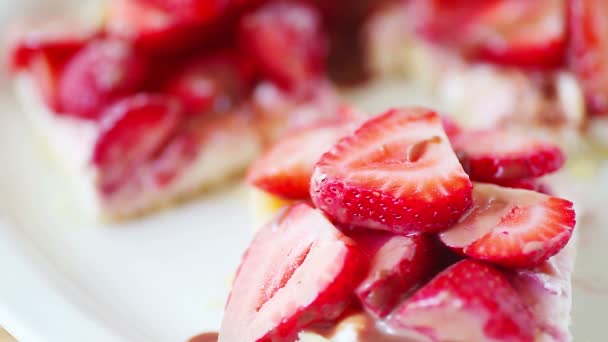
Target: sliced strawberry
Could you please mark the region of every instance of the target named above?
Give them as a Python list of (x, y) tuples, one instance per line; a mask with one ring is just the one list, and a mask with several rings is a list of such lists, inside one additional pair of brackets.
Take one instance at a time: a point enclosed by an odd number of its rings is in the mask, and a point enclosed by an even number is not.
[(353, 291), (365, 269), (361, 264), (362, 258), (353, 241), (338, 230), (318, 211), (305, 204), (299, 204), (286, 209), (278, 218), (261, 229), (256, 235), (245, 254), (237, 272), (226, 307), (219, 335), (219, 342), (232, 341), (295, 341), (298, 330), (314, 322), (334, 320), (339, 317), (351, 300)]
[(322, 155), (326, 152), (342, 137), (353, 130), (352, 124), (344, 123), (340, 124), (323, 125), (293, 132), (281, 139), (250, 167), (247, 174), (247, 182), (274, 195), (290, 199), (308, 199), (310, 195), (310, 181), (315, 165)]
[(553, 68), (562, 66), (566, 43), (565, 0), (526, 1), (516, 0), (500, 0), (487, 8), (475, 18), (474, 23), (467, 34), (465, 46), (469, 55), (495, 63), (511, 65), (522, 67), (544, 67)]
[(511, 189), (493, 185), (477, 183), (474, 187), (473, 194), (474, 204), (472, 209), (463, 220), (448, 230), (440, 234), (440, 239), (448, 246), (469, 257), (507, 267), (533, 267), (543, 262), (560, 251), (570, 239), (575, 225), (575, 215), (571, 202), (560, 198), (552, 197), (529, 190)]
[(222, 31), (213, 31), (209, 25), (197, 25), (184, 21), (175, 13), (142, 1), (130, 0), (112, 0), (110, 4), (107, 22), (107, 30), (113, 36), (132, 41), (138, 50), (154, 55), (167, 56), (173, 56), (180, 55), (200, 47), (202, 42), (212, 34)]
[(211, 55), (206, 55), (196, 59), (188, 64), (169, 81), (166, 87), (166, 92), (175, 96), (181, 100), (187, 114), (197, 115), (202, 113), (225, 112), (243, 100), (248, 91), (251, 77), (245, 67), (240, 65), (238, 57), (229, 52), (223, 52)]
[(63, 111), (58, 96), (58, 83), (64, 69), (65, 63), (64, 59), (54, 59), (52, 55), (49, 55), (44, 52), (39, 52), (30, 58), (28, 67), (30, 75), (43, 101), (54, 114), (61, 114)]
[(123, 182), (125, 177), (136, 165), (145, 161), (156, 153), (159, 149), (176, 130), (182, 118), (182, 112), (178, 102), (171, 98), (161, 95), (138, 94), (119, 101), (107, 109), (101, 124), (101, 131), (94, 150), (92, 161), (99, 169), (99, 178), (98, 183), (102, 192), (106, 194), (112, 193)]
[(58, 94), (62, 109), (67, 114), (89, 119), (97, 119), (106, 107), (116, 100), (138, 90), (143, 81), (146, 70), (146, 60), (135, 52), (131, 45), (125, 41), (114, 39), (95, 40), (78, 52), (67, 64), (58, 84)]
[(385, 317), (397, 304), (437, 270), (437, 261), (433, 255), (434, 245), (429, 236), (419, 235), (408, 237), (377, 231), (366, 231), (361, 233), (350, 235), (356, 242), (363, 252), (370, 256), (370, 268), (365, 278), (356, 290), (356, 294), (366, 310), (376, 316)]
[(501, 272), (485, 264), (471, 260), (463, 260), (443, 271), (403, 303), (388, 317), (386, 323), (396, 335), (415, 336), (422, 340), (445, 341), (493, 341), (530, 342), (534, 341), (536, 327), (529, 312), (518, 295)]
[(320, 15), (313, 7), (297, 2), (273, 2), (244, 17), (241, 22), (240, 33), (240, 40), (243, 46), (259, 64), (265, 75), (287, 89), (293, 89), (310, 79), (320, 76), (325, 68), (327, 53), (327, 38), (323, 32)]
[(519, 189), (530, 190), (542, 193), (547, 195), (551, 195), (552, 191), (548, 185), (536, 179), (532, 179), (526, 178), (528, 179), (521, 179), (496, 182), (493, 184), (499, 185), (503, 187)]
[(577, 77), (583, 89), (586, 99), (588, 110), (593, 114), (608, 114), (608, 58), (608, 21), (604, 13), (608, 13), (608, 2), (601, 0), (568, 0), (569, 60), (570, 67)]
[(199, 24), (200, 23), (210, 23), (215, 21), (225, 14), (231, 1), (232, 0), (134, 0), (155, 6), (178, 17), (180, 21)]
[(88, 42), (93, 36), (94, 32), (83, 30), (75, 31), (71, 28), (70, 32), (67, 27), (52, 25), (51, 26), (37, 29), (27, 32), (19, 37), (11, 44), (9, 54), (9, 67), (11, 71), (17, 71), (28, 67), (39, 54), (44, 54), (46, 59), (58, 62), (64, 63)]
[(456, 136), (462, 132), (462, 129), (458, 123), (449, 117), (445, 115), (442, 115), (441, 118), (443, 128), (447, 136), (451, 139)]
[(468, 0), (412, 0), (408, 2), (406, 10), (408, 21), (414, 31), (427, 40), (444, 45), (458, 47), (462, 44), (470, 27), (474, 24), (474, 20), (486, 9), (495, 4), (499, 0), (485, 0), (472, 2)]
[(502, 130), (486, 130), (484, 131), (472, 131), (461, 134), (452, 140), (452, 144), (464, 168), (472, 180), (488, 182), (512, 180), (537, 177), (556, 171), (562, 167), (566, 158), (558, 146), (526, 135)]
[(316, 206), (325, 212), (334, 220), (342, 224), (390, 231), (400, 234), (439, 231), (445, 229), (454, 223), (468, 210), (472, 203), (471, 193), (472, 185), (453, 152), (438, 115), (430, 110), (418, 108), (392, 109), (365, 123), (353, 134), (342, 139), (320, 159), (315, 168), (311, 182), (311, 197)]

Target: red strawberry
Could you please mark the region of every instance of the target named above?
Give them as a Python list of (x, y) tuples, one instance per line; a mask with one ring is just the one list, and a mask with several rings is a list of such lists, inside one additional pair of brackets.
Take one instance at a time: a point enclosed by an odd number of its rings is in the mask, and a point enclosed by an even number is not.
[(443, 230), (454, 224), (472, 205), (472, 185), (453, 152), (438, 115), (430, 110), (418, 108), (392, 109), (365, 123), (353, 134), (342, 139), (320, 159), (315, 168), (311, 182), (311, 197), (316, 206), (325, 212), (334, 220), (342, 224), (390, 231), (400, 234), (416, 232), (431, 232)]
[(89, 41), (94, 33), (86, 30), (77, 32), (66, 30), (68, 28), (51, 25), (50, 27), (46, 27), (27, 32), (23, 35), (19, 36), (11, 45), (9, 53), (9, 66), (11, 71), (17, 71), (28, 67), (39, 54), (44, 54), (47, 59), (58, 62), (64, 63)]
[(525, 178), (527, 179), (521, 179), (496, 182), (494, 184), (509, 188), (521, 189), (530, 190), (538, 192), (549, 195), (552, 193), (550, 187), (546, 184), (536, 179)]
[(293, 89), (309, 79), (319, 77), (324, 70), (327, 54), (327, 39), (322, 30), (322, 25), (320, 15), (313, 7), (297, 2), (273, 2), (244, 17), (241, 22), (240, 33), (240, 40), (244, 48), (257, 62), (265, 75), (286, 89)]
[(294, 341), (300, 329), (312, 323), (322, 321), (330, 321), (338, 318), (349, 303), (354, 289), (362, 275), (361, 257), (353, 241), (338, 230), (318, 211), (305, 204), (299, 204), (286, 209), (275, 221), (265, 226), (257, 233), (245, 254), (237, 272), (229, 298), (227, 302), (219, 336), (219, 342), (232, 341)]
[(433, 253), (434, 246), (429, 236), (421, 235), (408, 237), (377, 231), (366, 231), (359, 234), (355, 233), (350, 235), (356, 242), (363, 252), (370, 256), (370, 268), (365, 278), (356, 290), (356, 294), (366, 310), (379, 317), (384, 317), (407, 295), (436, 271), (437, 261)]
[(501, 0), (488, 7), (476, 17), (467, 35), (464, 48), (474, 57), (501, 64), (513, 65), (521, 67), (546, 67), (553, 68), (562, 66), (565, 49), (566, 32), (565, 15), (565, 0), (526, 1), (516, 0)]
[(125, 180), (126, 176), (134, 167), (152, 157), (175, 131), (182, 118), (181, 108), (175, 99), (160, 95), (138, 94), (119, 101), (107, 109), (101, 124), (101, 132), (96, 143), (92, 161), (99, 169), (99, 176), (98, 183), (102, 192), (108, 194), (114, 192)]
[(58, 83), (64, 69), (65, 63), (64, 59), (54, 59), (53, 56), (41, 51), (30, 57), (28, 64), (29, 74), (32, 78), (35, 85), (43, 101), (54, 113), (59, 114), (63, 113), (63, 111), (58, 96)]
[(250, 167), (246, 177), (247, 182), (272, 194), (289, 199), (308, 199), (310, 195), (310, 181), (315, 165), (322, 155), (326, 152), (343, 136), (353, 129), (349, 123), (340, 124), (323, 125), (292, 132), (281, 139)]
[(75, 55), (67, 64), (58, 84), (58, 94), (63, 111), (69, 114), (89, 119), (97, 119), (105, 107), (122, 97), (138, 90), (143, 82), (146, 69), (146, 60), (137, 54), (129, 43), (115, 39), (94, 40)]
[(462, 129), (458, 123), (449, 117), (445, 115), (442, 115), (441, 118), (443, 128), (447, 136), (451, 139), (456, 136), (462, 132)]
[(452, 140), (452, 144), (465, 170), (474, 181), (492, 182), (537, 177), (556, 171), (564, 165), (565, 157), (560, 148), (556, 145), (526, 135), (500, 130), (486, 130), (482, 131), (465, 132)]
[(474, 203), (473, 209), (456, 225), (440, 234), (440, 238), (446, 245), (469, 257), (507, 267), (533, 267), (543, 262), (560, 251), (570, 239), (575, 225), (575, 214), (570, 201), (527, 190), (511, 189), (493, 185), (477, 183), (474, 187), (473, 193)]
[(606, 57), (608, 53), (608, 22), (605, 17), (605, 13), (608, 13), (608, 3), (603, 0), (568, 0), (569, 58), (570, 69), (575, 73), (583, 89), (589, 111), (594, 114), (608, 114), (608, 61)]
[(210, 23), (215, 21), (225, 14), (232, 0), (134, 0), (146, 4), (155, 6), (178, 17), (180, 21), (199, 24), (202, 23)]
[(212, 55), (206, 55), (191, 62), (175, 75), (168, 83), (166, 92), (170, 93), (181, 100), (186, 113), (194, 115), (203, 113), (224, 112), (229, 110), (243, 100), (248, 90), (251, 76), (240, 64), (237, 57), (229, 52), (225, 52)]
[(528, 342), (534, 341), (536, 327), (531, 315), (516, 292), (501, 272), (485, 264), (471, 260), (463, 260), (443, 271), (403, 303), (388, 317), (386, 324), (395, 334), (411, 337), (415, 336), (422, 340), (445, 341), (485, 341)]
[(201, 46), (201, 42), (214, 33), (219, 34), (221, 27), (217, 26), (217, 33), (208, 27), (185, 22), (175, 13), (142, 1), (130, 0), (112, 0), (110, 4), (107, 22), (107, 30), (113, 36), (132, 41), (137, 49), (153, 55), (168, 56), (177, 56)]

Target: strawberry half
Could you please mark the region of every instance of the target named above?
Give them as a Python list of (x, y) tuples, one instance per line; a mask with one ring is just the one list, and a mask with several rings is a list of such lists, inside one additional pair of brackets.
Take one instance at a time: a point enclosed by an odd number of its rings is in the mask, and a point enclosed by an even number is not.
[(58, 85), (58, 94), (62, 110), (69, 114), (89, 119), (97, 119), (102, 113), (104, 108), (120, 98), (138, 90), (142, 84), (146, 70), (147, 60), (139, 55), (128, 42), (116, 39), (103, 39), (92, 41), (77, 53), (66, 65)]
[(605, 15), (608, 11), (608, 2), (601, 0), (568, 0), (569, 58), (570, 69), (575, 73), (583, 89), (586, 99), (588, 110), (593, 114), (608, 114), (608, 58), (608, 22)]
[(443, 271), (398, 307), (385, 322), (397, 336), (417, 337), (416, 340), (449, 341), (489, 341), (530, 342), (534, 341), (536, 327), (532, 318), (516, 291), (512, 288), (505, 276), (499, 271), (483, 263), (471, 260), (463, 260)]
[(524, 1), (518, 0), (501, 0), (488, 7), (476, 17), (466, 36), (465, 49), (467, 53), (473, 57), (496, 63), (531, 68), (539, 67), (550, 68), (560, 67), (563, 63), (566, 44), (565, 0)]
[(314, 8), (303, 3), (295, 2), (273, 2), (242, 18), (239, 38), (244, 48), (259, 65), (265, 75), (286, 89), (291, 90), (309, 80), (318, 77), (324, 71), (327, 55), (327, 39), (323, 31), (320, 15)]
[(379, 317), (384, 317), (404, 298), (421, 283), (429, 278), (437, 268), (437, 263), (433, 254), (434, 245), (429, 236), (419, 235), (408, 237), (377, 231), (366, 231), (366, 232), (351, 234), (350, 237), (354, 239), (363, 252), (370, 256), (370, 268), (365, 278), (356, 289), (356, 294), (366, 310)]
[(301, 328), (318, 321), (330, 321), (338, 318), (348, 305), (352, 297), (352, 292), (360, 279), (364, 269), (360, 263), (362, 259), (353, 241), (338, 230), (318, 211), (305, 204), (299, 204), (288, 208), (274, 221), (262, 228), (256, 235), (245, 254), (237, 272), (230, 295), (227, 302), (219, 336), (219, 342), (246, 341), (293, 341)]
[(99, 176), (98, 183), (102, 192), (106, 194), (112, 193), (124, 182), (127, 175), (136, 166), (153, 156), (176, 130), (183, 117), (181, 108), (176, 100), (163, 95), (138, 94), (119, 101), (107, 109), (101, 124), (101, 131), (94, 149), (92, 161), (99, 169)]
[(474, 187), (473, 194), (474, 204), (472, 209), (458, 224), (446, 231), (440, 233), (440, 239), (449, 247), (469, 257), (507, 267), (532, 267), (538, 265), (557, 253), (567, 244), (573, 232), (575, 224), (575, 215), (572, 202), (531, 191), (506, 188), (494, 185), (477, 183)]
[(442, 127), (441, 119), (435, 112), (420, 108), (392, 109), (368, 121), (352, 134), (341, 139), (329, 152), (325, 153), (316, 165), (311, 182), (311, 196), (315, 205), (340, 224), (391, 231), (398, 234), (441, 231), (453, 224), (468, 210), (472, 203), (472, 184), (457, 159)]
[(485, 130), (479, 131), (465, 132), (452, 139), (452, 144), (465, 170), (474, 181), (495, 182), (537, 177), (553, 172), (561, 168), (565, 161), (565, 157), (559, 146), (525, 135), (502, 130)]
[(308, 199), (310, 195), (310, 181), (315, 165), (322, 155), (326, 152), (342, 137), (352, 131), (352, 125), (347, 123), (324, 125), (291, 132), (281, 139), (249, 168), (246, 178), (247, 182), (274, 195), (289, 199)]
[(251, 78), (245, 67), (240, 65), (238, 57), (233, 53), (226, 51), (210, 55), (206, 55), (189, 62), (185, 67), (169, 80), (166, 86), (166, 92), (175, 96), (181, 100), (187, 114), (195, 115), (216, 112), (226, 112), (243, 100), (249, 89)]

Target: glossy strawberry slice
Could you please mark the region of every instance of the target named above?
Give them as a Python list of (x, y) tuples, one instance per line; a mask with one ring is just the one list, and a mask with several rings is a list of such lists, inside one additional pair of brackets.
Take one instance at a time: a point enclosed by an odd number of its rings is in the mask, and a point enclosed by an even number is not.
[(421, 340), (446, 341), (489, 341), (530, 342), (534, 341), (536, 327), (532, 318), (519, 296), (501, 272), (481, 262), (470, 260), (463, 260), (443, 271), (403, 303), (388, 317), (386, 324), (398, 335), (416, 337)]
[(305, 204), (299, 204), (286, 209), (278, 218), (261, 229), (256, 235), (245, 254), (237, 272), (229, 298), (227, 302), (219, 336), (219, 342), (230, 341), (294, 341), (299, 330), (312, 323), (320, 321), (330, 321), (338, 318), (349, 303), (354, 289), (360, 279), (365, 266), (360, 264), (362, 259), (353, 241), (338, 230), (318, 211)]
[(308, 199), (310, 195), (310, 181), (315, 165), (322, 155), (326, 152), (342, 137), (350, 132), (354, 127), (348, 123), (341, 123), (302, 129), (291, 133), (281, 139), (250, 167), (247, 174), (247, 182), (269, 193), (288, 199)]
[(243, 100), (248, 91), (251, 76), (245, 66), (240, 65), (238, 57), (229, 52), (225, 52), (199, 58), (188, 64), (171, 79), (166, 87), (166, 92), (175, 96), (181, 100), (186, 113), (194, 115), (216, 112), (226, 112)]
[(366, 310), (376, 316), (384, 317), (404, 298), (408, 295), (419, 285), (430, 277), (437, 268), (438, 261), (433, 253), (435, 247), (429, 236), (421, 235), (407, 237), (379, 231), (368, 231), (350, 235), (365, 254), (370, 256), (370, 268), (365, 278), (356, 289), (356, 294)]
[(541, 181), (536, 179), (532, 179), (526, 178), (528, 179), (523, 179), (511, 180), (493, 183), (499, 185), (503, 187), (519, 189), (530, 190), (538, 192), (549, 195), (551, 195), (552, 192), (549, 186)]
[(493, 185), (476, 183), (473, 192), (474, 204), (472, 210), (456, 225), (440, 234), (440, 239), (448, 246), (469, 257), (507, 267), (532, 267), (538, 265), (557, 253), (564, 247), (571, 237), (575, 224), (575, 215), (572, 203), (566, 200), (527, 190), (511, 189)]
[(608, 53), (608, 22), (605, 16), (608, 11), (608, 3), (602, 0), (568, 0), (569, 57), (570, 68), (576, 75), (583, 89), (586, 99), (588, 110), (593, 114), (608, 114), (608, 61), (606, 57)]
[(324, 70), (327, 54), (327, 44), (325, 34), (323, 33), (320, 15), (313, 7), (297, 2), (273, 2), (244, 17), (241, 22), (240, 33), (240, 40), (244, 48), (257, 62), (265, 75), (286, 89), (293, 89), (309, 79), (319, 77)]
[(334, 220), (342, 224), (390, 231), (400, 234), (416, 232), (430, 232), (444, 230), (454, 223), (468, 210), (472, 203), (471, 193), (472, 185), (453, 152), (438, 115), (430, 110), (419, 108), (392, 109), (365, 123), (353, 134), (342, 139), (320, 159), (315, 168), (311, 182), (311, 197), (316, 206), (325, 212)]
[(97, 119), (105, 107), (120, 98), (138, 90), (142, 84), (146, 70), (146, 60), (136, 52), (130, 44), (123, 40), (111, 39), (96, 40), (90, 43), (73, 57), (66, 66), (58, 85), (58, 93), (61, 106), (66, 113), (88, 119)]
[(467, 34), (465, 48), (470, 55), (496, 63), (525, 67), (560, 67), (564, 61), (566, 35), (565, 0), (526, 1), (516, 0), (500, 0), (487, 8), (475, 18), (474, 23)]
[(10, 46), (9, 57), (9, 67), (11, 71), (17, 71), (27, 68), (39, 54), (44, 54), (46, 59), (51, 60), (55, 63), (64, 63), (71, 57), (93, 37), (94, 33), (86, 30), (75, 32), (70, 26), (70, 30), (62, 26), (52, 25), (50, 26), (29, 31), (15, 39)]
[(136, 166), (153, 156), (176, 130), (183, 116), (178, 102), (171, 98), (161, 95), (138, 94), (119, 101), (107, 109), (101, 123), (101, 132), (96, 143), (92, 160), (99, 170), (99, 176), (98, 183), (102, 192), (108, 194), (114, 192), (120, 184), (126, 181), (125, 177)]
[(113, 36), (132, 41), (138, 50), (157, 56), (178, 56), (200, 47), (202, 41), (212, 33), (209, 28), (183, 22), (176, 13), (164, 9), (144, 1), (130, 0), (114, 0), (109, 3), (108, 17), (106, 26), (108, 32)]
[(459, 135), (452, 140), (452, 144), (464, 168), (472, 180), (492, 182), (537, 177), (553, 172), (561, 168), (565, 161), (565, 157), (560, 148), (556, 145), (525, 135), (502, 130), (469, 131)]
[(225, 14), (232, 0), (134, 0), (160, 8), (166, 12), (177, 16), (182, 21), (192, 23), (210, 23), (215, 21)]

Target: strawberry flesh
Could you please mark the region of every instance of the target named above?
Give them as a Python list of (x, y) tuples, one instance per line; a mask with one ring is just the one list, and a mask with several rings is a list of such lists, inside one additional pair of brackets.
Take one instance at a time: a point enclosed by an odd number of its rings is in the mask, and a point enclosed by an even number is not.
[(520, 134), (501, 130), (486, 130), (480, 131), (465, 132), (452, 139), (452, 144), (463, 166), (473, 181), (496, 182), (537, 177), (553, 172), (561, 168), (565, 161), (565, 156), (557, 145)]
[(146, 61), (142, 56), (138, 55), (130, 44), (124, 41), (116, 39), (105, 39), (92, 41), (75, 55), (67, 64), (58, 84), (58, 94), (62, 109), (66, 113), (87, 119), (98, 119), (104, 108), (120, 98), (138, 90), (142, 84), (146, 70)]
[(99, 169), (98, 185), (102, 193), (108, 195), (116, 191), (124, 182), (128, 181), (127, 176), (139, 165), (155, 155), (158, 151), (176, 131), (183, 117), (181, 108), (176, 100), (164, 95), (137, 94), (119, 101), (107, 109), (101, 122), (101, 132), (94, 149), (92, 161)]
[(248, 169), (247, 182), (269, 193), (288, 199), (308, 199), (310, 195), (310, 181), (315, 165), (322, 155), (326, 152), (343, 136), (349, 133), (351, 125), (347, 123), (324, 125), (299, 130), (288, 134), (272, 147)]
[(602, 0), (568, 0), (569, 56), (569, 66), (581, 84), (586, 100), (588, 110), (593, 114), (608, 114), (608, 58), (608, 20), (605, 15), (608, 11), (608, 3)]
[(194, 115), (217, 112), (224, 112), (228, 111), (243, 100), (248, 91), (250, 81), (245, 68), (240, 66), (237, 56), (229, 52), (224, 52), (208, 56), (203, 56), (189, 63), (170, 80), (166, 87), (166, 92), (180, 99), (187, 114)]
[(370, 268), (365, 278), (357, 288), (355, 292), (364, 308), (373, 315), (380, 317), (386, 316), (399, 302), (430, 277), (436, 269), (437, 263), (433, 254), (434, 245), (430, 237), (423, 235), (417, 235), (409, 237), (378, 231), (367, 231), (356, 234), (350, 234), (362, 251), (370, 257)]
[(327, 40), (322, 28), (320, 15), (314, 8), (302, 3), (294, 2), (273, 2), (244, 17), (241, 22), (240, 27), (239, 39), (245, 51), (249, 53), (259, 66), (263, 74), (284, 88), (292, 90), (299, 86), (305, 85), (308, 80), (320, 77), (325, 68), (327, 53)]
[(529, 68), (554, 68), (559, 67), (563, 64), (566, 44), (565, 4), (563, 0), (527, 1), (515, 0), (501, 0), (490, 6), (477, 16), (466, 38), (465, 48), (470, 56), (496, 63)]
[(176, 16), (180, 21), (199, 24), (206, 24), (216, 21), (226, 13), (232, 0), (134, 0), (157, 7)]
[(494, 185), (477, 183), (474, 187), (473, 194), (474, 204), (472, 209), (458, 224), (440, 234), (440, 239), (448, 246), (469, 257), (506, 267), (531, 267), (539, 265), (560, 251), (567, 243), (572, 235), (575, 224), (575, 214), (570, 201), (531, 191), (505, 188)]
[(362, 258), (353, 241), (338, 230), (318, 211), (305, 204), (297, 204), (280, 213), (276, 220), (263, 227), (256, 235), (246, 252), (238, 269), (226, 307), (219, 335), (219, 342), (230, 341), (294, 341), (299, 330), (313, 323), (337, 319), (349, 304), (354, 289), (362, 275)]
[(453, 152), (439, 117), (435, 112), (420, 108), (393, 109), (365, 123), (353, 134), (342, 138), (329, 152), (325, 153), (316, 165), (311, 182), (311, 196), (314, 204), (339, 224), (390, 231), (399, 234), (442, 231), (453, 224), (468, 210), (472, 203), (472, 185)]
[(536, 328), (531, 315), (516, 292), (502, 273), (488, 265), (472, 260), (463, 260), (441, 272), (427, 284), (399, 306), (386, 320), (386, 324), (396, 334), (410, 337), (415, 336), (423, 340), (444, 341), (510, 341), (514, 342), (533, 341)]

